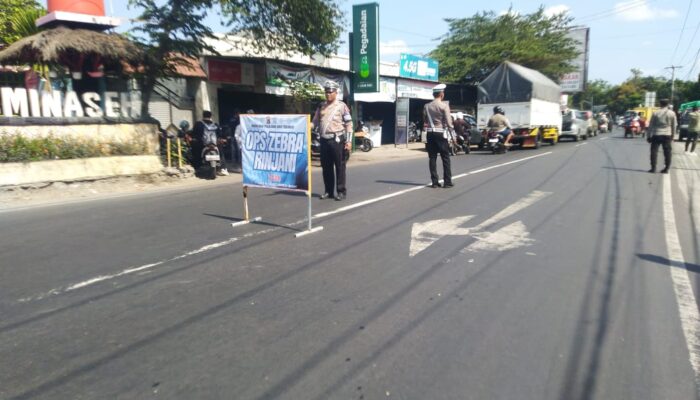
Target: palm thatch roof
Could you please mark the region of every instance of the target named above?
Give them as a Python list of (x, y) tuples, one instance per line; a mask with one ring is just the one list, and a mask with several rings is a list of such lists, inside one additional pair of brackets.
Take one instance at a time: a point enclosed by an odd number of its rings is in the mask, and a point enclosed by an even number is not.
[(0, 51), (0, 64), (45, 64), (54, 63), (68, 65), (75, 64), (76, 60), (88, 58), (97, 59), (106, 66), (120, 66), (122, 62), (136, 64), (142, 61), (143, 55), (138, 46), (119, 34), (107, 33), (84, 29), (73, 29), (62, 26), (58, 26), (21, 39)]

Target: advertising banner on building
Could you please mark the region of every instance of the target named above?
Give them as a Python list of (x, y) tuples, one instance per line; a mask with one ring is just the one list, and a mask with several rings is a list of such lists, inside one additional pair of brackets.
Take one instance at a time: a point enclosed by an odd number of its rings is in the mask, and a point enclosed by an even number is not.
[(370, 93), (355, 93), (355, 101), (362, 102), (388, 102), (392, 103), (396, 101), (396, 79), (389, 77), (380, 77), (380, 89), (378, 92)]
[(400, 69), (399, 73), (401, 77), (434, 81), (438, 81), (439, 75), (438, 61), (426, 57), (422, 57), (405, 53), (401, 53), (400, 58)]
[(432, 90), (435, 85), (434, 83), (428, 82), (414, 81), (398, 79), (397, 82), (397, 98), (414, 98), (428, 100), (433, 100)]
[(266, 62), (266, 93), (280, 95), (290, 95), (289, 84), (293, 81), (297, 81), (311, 83), (313, 82), (312, 71), (310, 68), (296, 68), (273, 62)]
[(352, 64), (355, 93), (379, 92), (379, 7), (378, 3), (368, 3), (368, 4), (353, 5), (353, 23)]
[(567, 33), (567, 36), (575, 40), (577, 44), (577, 50), (579, 54), (572, 62), (575, 68), (575, 70), (562, 76), (560, 80), (560, 84), (562, 92), (567, 93), (574, 93), (584, 91), (587, 80), (589, 52), (589, 28), (583, 27), (570, 29)]
[(241, 115), (240, 119), (242, 136), (242, 161), (243, 185), (290, 190), (309, 191), (309, 164), (308, 147), (310, 121), (308, 115)]
[(226, 60), (208, 59), (207, 61), (208, 79), (213, 82), (217, 82), (242, 85), (254, 85), (254, 66), (251, 64)]

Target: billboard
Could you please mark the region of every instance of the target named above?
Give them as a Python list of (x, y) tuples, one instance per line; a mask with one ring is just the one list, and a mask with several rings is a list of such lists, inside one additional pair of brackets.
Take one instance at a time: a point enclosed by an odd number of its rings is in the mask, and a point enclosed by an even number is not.
[(353, 5), (353, 21), (352, 62), (354, 93), (370, 93), (379, 91), (379, 29), (378, 31), (379, 20), (378, 3), (368, 3), (368, 4)]
[(400, 58), (400, 77), (424, 80), (438, 81), (438, 61), (426, 57), (422, 57), (405, 53), (401, 53)]
[(572, 72), (563, 75), (560, 80), (560, 84), (562, 92), (567, 93), (574, 93), (584, 91), (586, 86), (588, 71), (589, 49), (589, 33), (590, 29), (586, 27), (571, 28), (566, 35), (577, 42), (577, 49), (579, 54), (572, 62), (575, 68)]

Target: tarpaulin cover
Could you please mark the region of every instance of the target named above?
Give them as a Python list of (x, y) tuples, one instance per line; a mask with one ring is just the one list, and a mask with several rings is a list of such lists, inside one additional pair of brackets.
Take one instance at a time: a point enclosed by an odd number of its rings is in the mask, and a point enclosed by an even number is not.
[(514, 63), (506, 61), (498, 67), (485, 79), (480, 83), (478, 93), (478, 100), (480, 104), (489, 104), (515, 102), (524, 102), (536, 99), (558, 103), (560, 98), (561, 90), (559, 85), (541, 73)]

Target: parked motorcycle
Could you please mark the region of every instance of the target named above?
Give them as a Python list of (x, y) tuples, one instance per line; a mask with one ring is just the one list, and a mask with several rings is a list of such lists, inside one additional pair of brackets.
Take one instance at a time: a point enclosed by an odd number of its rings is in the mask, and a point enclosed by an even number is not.
[(409, 126), (408, 127), (408, 142), (420, 142), (421, 140), (421, 132), (418, 128), (418, 125), (414, 122), (410, 122)]
[(363, 124), (361, 127), (361, 129), (353, 134), (355, 144), (355, 148), (359, 148), (362, 152), (367, 152), (371, 151), (373, 147), (373, 143), (370, 137), (368, 128)]

